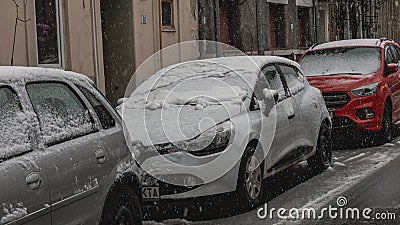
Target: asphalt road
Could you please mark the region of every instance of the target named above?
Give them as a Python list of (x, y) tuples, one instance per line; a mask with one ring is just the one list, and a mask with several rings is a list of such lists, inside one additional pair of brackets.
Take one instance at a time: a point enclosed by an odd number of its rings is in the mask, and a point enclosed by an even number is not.
[(400, 208), (400, 158), (396, 158), (396, 159), (379, 171), (374, 175), (359, 184), (356, 188), (351, 190), (351, 191), (348, 195), (349, 207), (359, 207), (364, 208), (368, 207), (379, 208)]

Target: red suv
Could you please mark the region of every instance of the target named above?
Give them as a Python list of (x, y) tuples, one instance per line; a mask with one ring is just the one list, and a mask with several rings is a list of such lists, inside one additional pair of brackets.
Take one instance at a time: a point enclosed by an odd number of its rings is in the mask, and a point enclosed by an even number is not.
[(338, 41), (320, 44), (312, 47), (300, 58), (300, 63), (305, 74), (308, 78), (310, 84), (318, 88), (322, 91), (327, 107), (331, 114), (334, 130), (339, 133), (344, 132), (364, 131), (369, 132), (378, 133), (382, 141), (390, 141), (393, 137), (393, 124), (400, 120), (400, 46), (392, 40), (383, 38), (381, 39), (358, 39)]

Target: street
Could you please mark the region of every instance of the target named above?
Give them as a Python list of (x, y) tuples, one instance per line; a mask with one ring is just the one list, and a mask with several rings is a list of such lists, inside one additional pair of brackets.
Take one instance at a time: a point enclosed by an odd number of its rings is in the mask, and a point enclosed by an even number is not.
[[(364, 208), (381, 209), (386, 208), (391, 212), (396, 212), (394, 208), (400, 208), (400, 198), (398, 194), (400, 189), (400, 176), (398, 172), (400, 168), (400, 137), (392, 142), (381, 146), (357, 149), (338, 150), (334, 151), (334, 160), (333, 167), (319, 175), (311, 174), (305, 162), (272, 177), (267, 180), (268, 196), (266, 200), (268, 209), (279, 208), (290, 209), (294, 208), (298, 209), (311, 208), (319, 210), (329, 205), (337, 207), (336, 202), (339, 197), (345, 197), (348, 201), (346, 207), (363, 209)], [(184, 219), (173, 219), (165, 220), (161, 224), (190, 224), (199, 225), (218, 224), (222, 225), (235, 224), (286, 224), (288, 221), (278, 219), (276, 213), (273, 218), (259, 219), (256, 213), (262, 206), (246, 212), (240, 212), (222, 197), (217, 201), (213, 197), (212, 204), (205, 202), (199, 206), (201, 213), (197, 212), (178, 208), (174, 211), (182, 210), (188, 216)], [(311, 220), (290, 221), (299, 224), (316, 222)], [(325, 223), (337, 223), (338, 221), (324, 217)], [(144, 224), (160, 224), (153, 221), (148, 221)], [(400, 213), (397, 209), (397, 223), (399, 220)]]

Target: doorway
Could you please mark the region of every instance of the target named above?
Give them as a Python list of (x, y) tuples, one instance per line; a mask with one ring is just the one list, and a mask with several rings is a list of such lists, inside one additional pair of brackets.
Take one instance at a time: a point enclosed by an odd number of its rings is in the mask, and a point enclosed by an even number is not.
[(133, 10), (133, 0), (101, 0), (101, 12), (102, 30), (103, 48), (104, 66), (105, 80), (106, 96), (115, 107), (119, 98), (123, 98), (129, 82), (135, 71), (134, 31)]

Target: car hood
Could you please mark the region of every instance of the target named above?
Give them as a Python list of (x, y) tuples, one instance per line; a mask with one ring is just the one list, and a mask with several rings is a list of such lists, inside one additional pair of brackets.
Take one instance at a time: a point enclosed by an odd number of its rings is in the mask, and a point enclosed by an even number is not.
[(324, 76), (306, 77), (311, 85), (319, 89), (323, 92), (337, 92), (350, 91), (359, 87), (370, 84), (376, 82), (375, 76), (371, 75), (339, 75), (335, 76)]
[(211, 105), (201, 109), (194, 106), (172, 106), (166, 109), (149, 110), (149, 109), (138, 108), (134, 109), (124, 108), (118, 110), (124, 121), (128, 129), (131, 140), (134, 142), (140, 141), (145, 146), (149, 146), (189, 140), (191, 140), (212, 127), (229, 119), (243, 111), (243, 106), (239, 104), (226, 104), (222, 105)]

